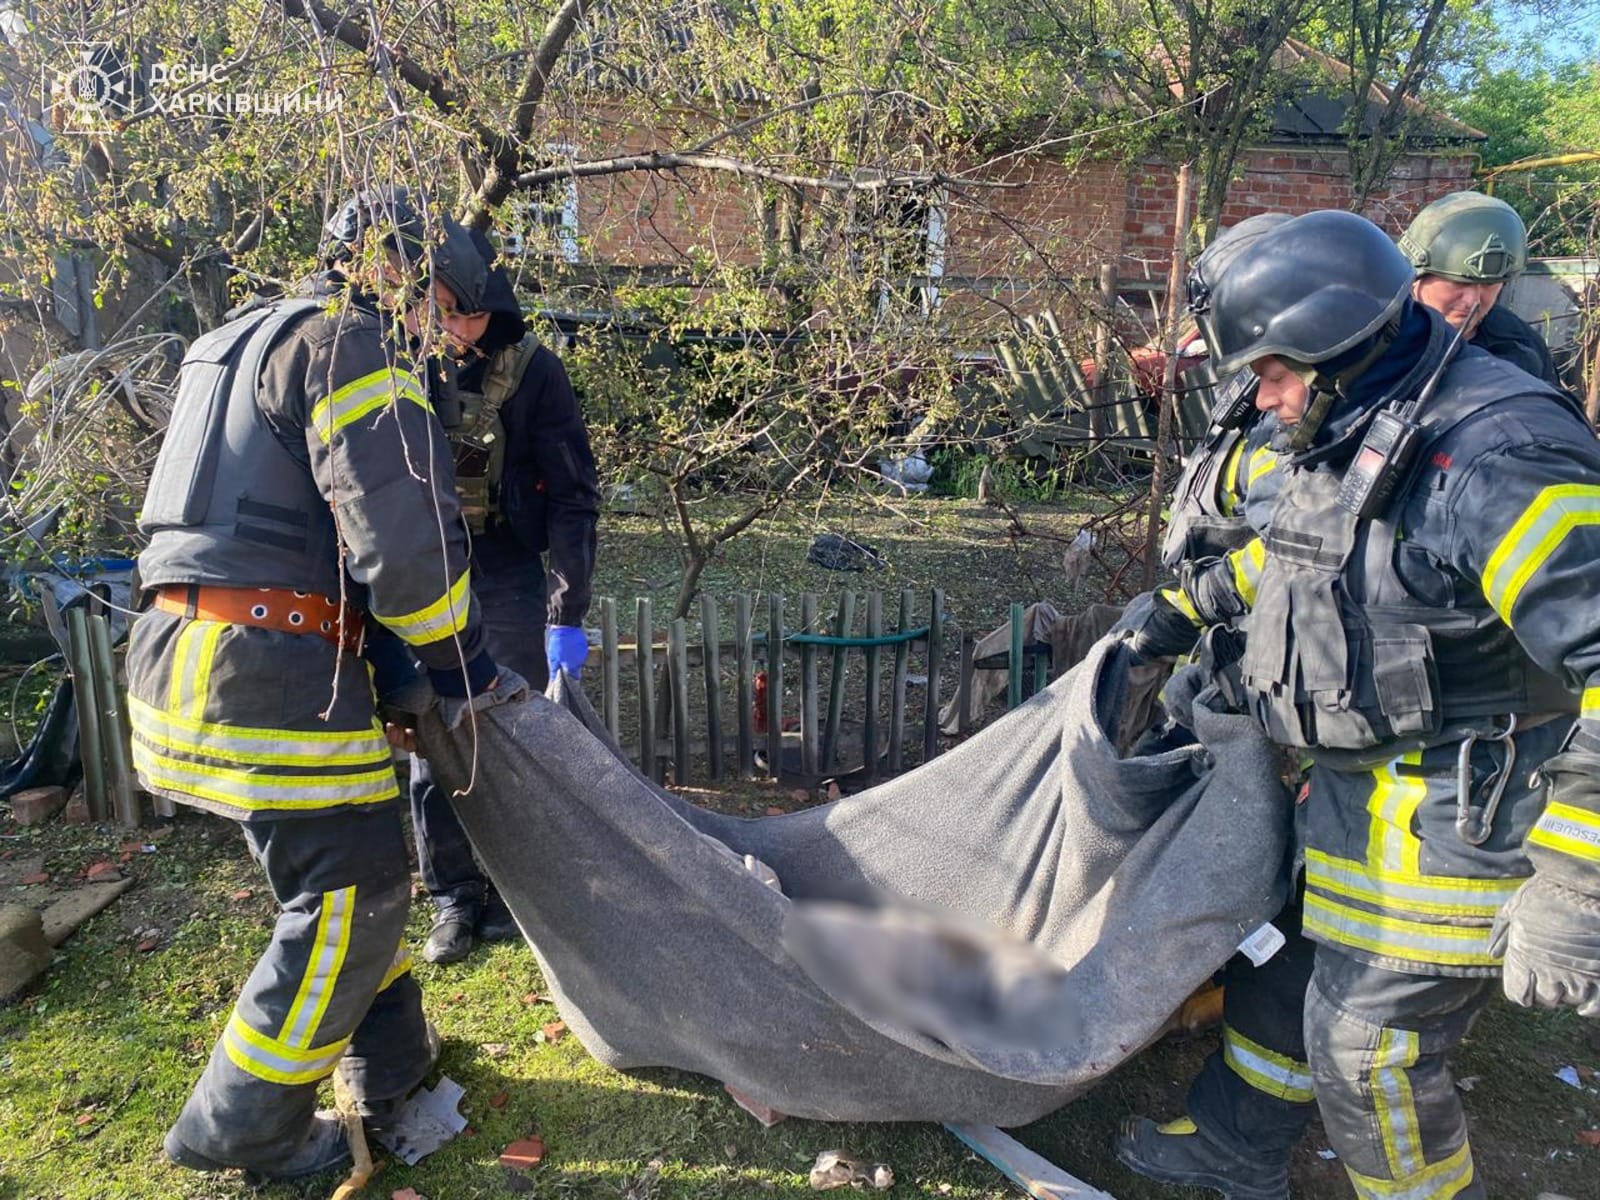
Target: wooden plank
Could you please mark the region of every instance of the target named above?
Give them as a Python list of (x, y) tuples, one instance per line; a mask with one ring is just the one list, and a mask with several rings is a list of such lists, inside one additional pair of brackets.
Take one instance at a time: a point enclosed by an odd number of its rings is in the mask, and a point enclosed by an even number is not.
[(934, 588), (931, 593), (928, 644), (927, 682), (924, 707), (923, 762), (930, 762), (938, 754), (938, 718), (940, 677), (943, 642), (942, 629), (944, 594), (942, 589)]
[(683, 786), (689, 783), (692, 769), (687, 646), (687, 621), (680, 617), (672, 619), (668, 630), (671, 703), (671, 723), (673, 742), (673, 778), (676, 785)]
[(957, 733), (963, 735), (969, 732), (971, 724), (970, 711), (970, 700), (974, 683), (975, 667), (975, 639), (965, 631), (961, 631), (959, 643), (960, 663), (957, 690)]
[(91, 819), (98, 822), (107, 819), (107, 795), (99, 715), (100, 699), (92, 666), (86, 614), (82, 605), (76, 605), (65, 610), (68, 662), (74, 685), (86, 801)]
[(619, 647), (615, 599), (609, 598), (601, 599), (600, 606), (602, 653), (602, 688), (604, 721), (613, 740), (620, 742), (620, 670)]
[(706, 684), (707, 746), (709, 775), (712, 782), (721, 782), (724, 776), (723, 756), (724, 752), (721, 707), (720, 651), (720, 623), (715, 599), (703, 592), (700, 598), (700, 614), (703, 642), (702, 657)]
[[(818, 772), (819, 729), (819, 697), (816, 652), (815, 645), (802, 642), (800, 646), (801, 674), (801, 754), (802, 772), (809, 776)], [(817, 631), (817, 596), (813, 593), (803, 593), (801, 599), (800, 632), (811, 635)]]
[[(888, 752), (888, 769), (891, 774), (898, 774), (903, 768), (903, 752), (907, 680), (909, 664), (910, 641), (901, 641), (896, 645), (894, 666), (891, 684), (889, 743)], [(904, 634), (911, 626), (914, 599), (911, 589), (902, 589), (896, 632)]]
[(1023, 649), (1025, 644), (1024, 607), (1021, 602), (1013, 602), (1010, 607), (1009, 625), (1010, 645), (1008, 660), (1007, 695), (1007, 711), (1016, 709), (1022, 702), (1025, 665)]
[(123, 705), (122, 690), (117, 688), (108, 619), (98, 614), (87, 618), (91, 664), (96, 676), (96, 693), (100, 700), (99, 713), (108, 795), (113, 814), (121, 825), (132, 828), (140, 824), (139, 807), (130, 769), (131, 747), (129, 722)]
[(639, 770), (657, 783), (662, 782), (662, 768), (656, 754), (655, 728), (656, 712), (654, 685), (654, 664), (652, 603), (649, 598), (639, 597), (636, 608), (636, 641), (635, 662), (638, 682), (639, 754)]
[(1096, 1188), (1071, 1175), (993, 1126), (961, 1125), (946, 1123), (945, 1128), (977, 1154), (994, 1166), (1009, 1180), (1026, 1194), (1039, 1200), (1116, 1200), (1110, 1194)]
[[(879, 710), (881, 699), (881, 646), (871, 645), (865, 649), (866, 690), (866, 705), (863, 728), (864, 767), (866, 779), (876, 779), (879, 757), (878, 752)], [(867, 636), (874, 639), (883, 636), (882, 593), (873, 590), (867, 597)]]
[(751, 603), (749, 594), (739, 593), (735, 598), (736, 703), (738, 712), (737, 731), (737, 758), (740, 777), (746, 779), (754, 778), (754, 750)]
[[(833, 651), (827, 719), (824, 732), (820, 766), (823, 771), (832, 771), (836, 766), (838, 743), (843, 710), (844, 692), (848, 667), (848, 648), (839, 645)], [(836, 618), (834, 637), (849, 638), (853, 633), (856, 596), (852, 590), (841, 591)]]
[(767, 715), (768, 719), (767, 741), (769, 776), (775, 780), (781, 776), (782, 764), (783, 673), (784, 597), (775, 593), (769, 597), (768, 678)]
[(1033, 683), (1032, 694), (1036, 695), (1046, 689), (1048, 685), (1048, 675), (1050, 664), (1048, 644), (1037, 644), (1035, 653), (1032, 657), (1033, 669)]

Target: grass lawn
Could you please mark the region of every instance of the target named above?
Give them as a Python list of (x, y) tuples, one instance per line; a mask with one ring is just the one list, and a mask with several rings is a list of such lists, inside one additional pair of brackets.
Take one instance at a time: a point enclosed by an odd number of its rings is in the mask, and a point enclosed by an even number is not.
[[(21, 877), (42, 870), (65, 882), (99, 859), (118, 861), (138, 880), (133, 889), (63, 944), (52, 971), (0, 1014), (0, 1198), (326, 1197), (333, 1182), (250, 1193), (227, 1177), (193, 1175), (164, 1165), (158, 1143), (202, 1067), (242, 980), (266, 940), (275, 906), (230, 823), (186, 811), (143, 852), (112, 827), (0, 828), (0, 901), (37, 902), (44, 885), (22, 886)], [(940, 1129), (928, 1126), (842, 1125), (789, 1121), (765, 1131), (710, 1080), (666, 1070), (621, 1074), (596, 1065), (572, 1036), (547, 1038), (543, 1027), (558, 1019), (527, 948), (503, 944), (454, 967), (417, 966), (429, 1012), (445, 1039), (441, 1070), (465, 1087), (469, 1132), (412, 1170), (391, 1163), (364, 1193), (382, 1198), (407, 1187), (432, 1200), (511, 1195), (652, 1198), (809, 1195), (806, 1172), (818, 1152), (832, 1148), (893, 1167), (897, 1194), (970, 1197), (1011, 1195), (1001, 1178)], [(1052, 599), (1065, 607), (1089, 597), (1059, 594), (1054, 585), (1063, 544), (1000, 538), (1003, 520), (968, 503), (928, 503), (922, 530), (893, 515), (798, 514), (735, 546), (708, 574), (709, 589), (832, 593), (842, 578), (803, 564), (805, 549), (816, 531), (846, 532), (878, 546), (891, 560), (884, 573), (843, 579), (856, 588), (946, 587), (953, 618), (968, 629), (987, 628), (1013, 600)], [(1600, 1198), (1600, 1149), (1580, 1145), (1576, 1133), (1600, 1127), (1600, 1084), (1591, 1073), (1576, 1090), (1553, 1077), (1562, 1065), (1600, 1069), (1600, 1025), (1563, 1013), (1533, 1014), (1496, 1003), (1458, 1058), (1480, 1168), (1491, 1196)], [(1129, 1113), (1177, 1114), (1188, 1079), (1216, 1039), (1212, 1036), (1154, 1046), (1076, 1103), (1016, 1133), (1027, 1145), (1124, 1200), (1195, 1194), (1148, 1186), (1112, 1162), (1107, 1147), (1118, 1122)], [(606, 527), (596, 594), (617, 596), (625, 613), (638, 594), (669, 603), (676, 581), (670, 543), (637, 517)], [(1316, 1155), (1326, 1142), (1314, 1128), (1295, 1163), (1295, 1196), (1319, 1200), (1350, 1195), (1339, 1166)], [(524, 1176), (496, 1164), (501, 1147), (534, 1131), (545, 1140), (548, 1157)], [(706, 803), (797, 805), (785, 788), (746, 784), (736, 796), (696, 795)], [(1041, 524), (1070, 536), (1078, 517), (1058, 508), (1034, 514)], [(413, 911), (410, 939), (418, 946), (428, 927), (425, 902)]]

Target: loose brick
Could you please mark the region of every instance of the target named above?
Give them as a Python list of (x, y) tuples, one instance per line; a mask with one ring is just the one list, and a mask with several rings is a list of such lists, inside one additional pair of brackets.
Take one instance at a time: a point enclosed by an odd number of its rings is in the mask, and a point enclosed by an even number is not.
[(10, 802), (14, 820), (21, 826), (31, 826), (43, 822), (66, 805), (68, 797), (65, 788), (56, 786), (20, 790), (12, 796)]

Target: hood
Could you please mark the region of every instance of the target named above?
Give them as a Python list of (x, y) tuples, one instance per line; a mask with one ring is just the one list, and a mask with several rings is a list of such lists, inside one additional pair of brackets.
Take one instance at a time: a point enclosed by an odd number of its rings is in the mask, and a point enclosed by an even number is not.
[(489, 356), (521, 340), (527, 331), (525, 319), (510, 276), (497, 261), (497, 250), (481, 230), (472, 229), (469, 236), (487, 267), (487, 276), (483, 290), (482, 310), (490, 313), (491, 317), (488, 328), (479, 348), (484, 355)]

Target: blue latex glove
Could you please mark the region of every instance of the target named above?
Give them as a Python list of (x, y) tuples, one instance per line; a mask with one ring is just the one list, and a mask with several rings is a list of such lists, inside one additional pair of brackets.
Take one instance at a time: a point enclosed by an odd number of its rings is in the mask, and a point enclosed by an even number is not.
[(582, 627), (558, 625), (549, 627), (546, 632), (545, 643), (549, 671), (552, 681), (563, 668), (573, 678), (578, 678), (588, 655), (589, 645)]

